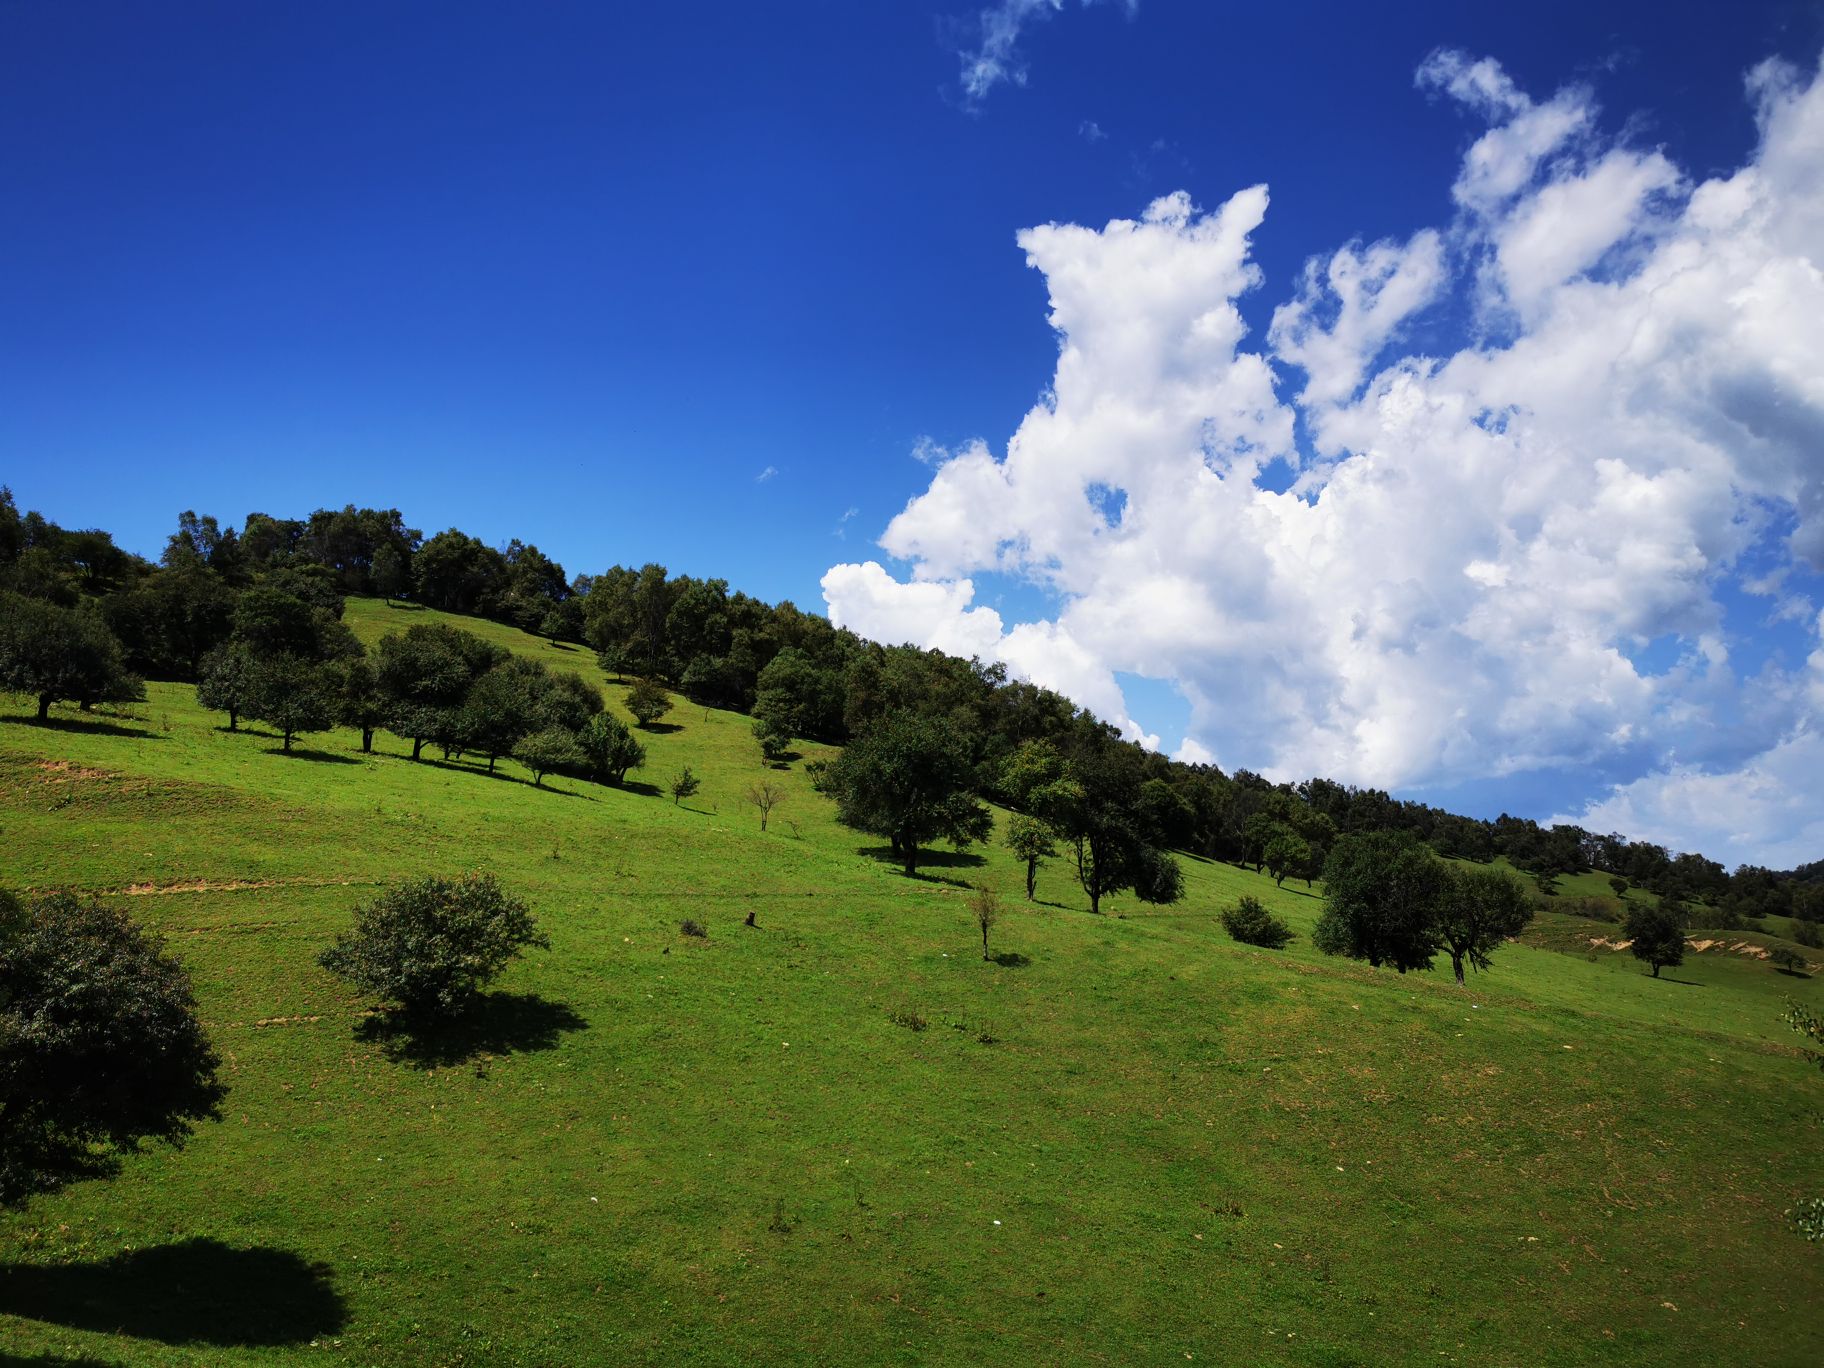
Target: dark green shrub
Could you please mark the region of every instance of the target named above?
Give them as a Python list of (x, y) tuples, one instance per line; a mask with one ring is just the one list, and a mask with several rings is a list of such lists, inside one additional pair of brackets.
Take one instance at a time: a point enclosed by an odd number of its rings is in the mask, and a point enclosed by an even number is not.
[(1798, 944), (1811, 948), (1824, 948), (1824, 930), (1821, 930), (1817, 923), (1794, 919), (1791, 924), (1791, 936)]
[(679, 933), (688, 937), (708, 939), (708, 933), (706, 927), (696, 920), (687, 918), (679, 923)]
[(0, 1205), (13, 1204), (76, 1179), (107, 1174), (145, 1139), (182, 1144), (195, 1121), (215, 1117), (225, 1090), (215, 1079), (219, 1060), (197, 1020), (190, 980), (184, 969), (122, 912), (63, 893), (41, 895), (22, 905), (0, 892)]
[(453, 880), (429, 877), (393, 886), (355, 910), (353, 928), (318, 957), (325, 968), (383, 999), (397, 1002), (408, 1015), (425, 1018), (455, 1016), (471, 1005), (481, 988), (527, 947), (549, 948), (527, 905), (505, 893), (492, 875), (477, 873)]
[(1221, 917), (1224, 928), (1233, 939), (1239, 942), (1271, 949), (1283, 949), (1295, 936), (1287, 924), (1266, 910), (1259, 900), (1251, 896), (1244, 896), (1236, 907), (1223, 911)]

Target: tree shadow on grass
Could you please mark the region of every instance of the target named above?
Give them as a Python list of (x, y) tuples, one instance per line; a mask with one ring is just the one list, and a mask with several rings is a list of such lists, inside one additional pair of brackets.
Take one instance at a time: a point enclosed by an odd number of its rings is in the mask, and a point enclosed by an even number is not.
[(57, 1354), (34, 1355), (27, 1357), (0, 1350), (0, 1368), (118, 1368), (107, 1361), (86, 1356), (72, 1358)]
[(362, 762), (358, 757), (304, 748), (295, 747), (287, 753), (282, 747), (268, 747), (264, 753), (289, 759), (320, 763), (358, 765)]
[(657, 785), (639, 781), (624, 780), (619, 786), (608, 785), (608, 787), (648, 797), (662, 797), (662, 791)]
[(655, 721), (638, 725), (637, 730), (665, 736), (683, 730), (682, 724), (674, 724)]
[(0, 1265), (0, 1312), (99, 1333), (122, 1334), (177, 1345), (276, 1346), (302, 1342), (341, 1330), (348, 1318), (344, 1300), (335, 1289), (328, 1268), (285, 1250), (260, 1247), (239, 1250), (212, 1239), (198, 1239), (124, 1252), (99, 1262), (48, 1266), (24, 1264)]
[(1029, 957), (1017, 952), (1002, 952), (992, 956), (992, 963), (1004, 968), (1021, 968), (1026, 967), (1032, 963)]
[[(985, 857), (968, 851), (947, 851), (920, 847), (917, 862), (920, 872), (928, 868), (976, 868), (986, 864)], [(897, 866), (903, 865), (903, 857), (894, 853), (889, 846), (869, 846), (857, 848), (857, 854)]]
[(564, 1034), (585, 1029), (589, 1022), (566, 1004), (554, 1003), (533, 994), (497, 993), (484, 995), (462, 1016), (442, 1021), (418, 1021), (398, 1012), (366, 1018), (356, 1030), (357, 1039), (380, 1044), (389, 1059), (424, 1069), (457, 1066), (483, 1056), (555, 1049)]
[(77, 734), (127, 737), (139, 739), (166, 739), (162, 733), (139, 727), (127, 726), (97, 718), (52, 717), (40, 722), (33, 713), (12, 713), (4, 716), (0, 720), (44, 730)]

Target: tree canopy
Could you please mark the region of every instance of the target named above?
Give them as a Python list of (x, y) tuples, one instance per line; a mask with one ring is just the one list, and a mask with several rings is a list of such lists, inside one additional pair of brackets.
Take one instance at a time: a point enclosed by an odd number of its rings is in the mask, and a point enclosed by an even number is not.
[(987, 839), (993, 826), (990, 811), (971, 793), (972, 773), (965, 752), (951, 731), (934, 720), (909, 714), (891, 715), (851, 742), (836, 758), (817, 767), (812, 775), (816, 787), (836, 800), (838, 821), (858, 831), (887, 838), (908, 875), (916, 874), (920, 850), (941, 838), (961, 847)]
[(216, 1079), (220, 1061), (196, 1018), (194, 997), (187, 972), (122, 912), (63, 892), (40, 895), (23, 903), (0, 892), (0, 1204), (12, 1204), (79, 1178), (106, 1174), (145, 1140), (181, 1145), (197, 1121), (216, 1117), (226, 1089)]

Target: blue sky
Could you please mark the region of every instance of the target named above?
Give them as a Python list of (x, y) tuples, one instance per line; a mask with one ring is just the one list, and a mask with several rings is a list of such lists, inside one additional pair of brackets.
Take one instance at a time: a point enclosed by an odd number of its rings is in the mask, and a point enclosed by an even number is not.
[[(1691, 185), (1741, 168), (1759, 144), (1743, 73), (1772, 57), (1812, 71), (1824, 42), (1824, 11), (1809, 4), (1621, 4), (1277, 6), (998, 3), (613, 6), (604, 4), (0, 5), (0, 476), (26, 505), (153, 553), (184, 507), (229, 519), (351, 502), (402, 508), (416, 526), (535, 541), (573, 572), (650, 560), (818, 607), (831, 566), (877, 560), (898, 583), (971, 577), (973, 601), (1013, 623), (1059, 621), (1074, 581), (1009, 564), (944, 574), (934, 555), (889, 554), (873, 543), (936, 478), (920, 441), (954, 452), (979, 437), (998, 455), (1054, 376), (1060, 342), (1047, 322), (1048, 275), (1027, 266), (1015, 232), (1048, 222), (1102, 227), (1178, 190), (1204, 212), (1263, 182), (1272, 204), (1249, 249), (1259, 282), (1233, 299), (1256, 351), (1314, 255), (1453, 224), (1458, 166), (1487, 119), (1414, 71), (1439, 49), (1490, 59), (1539, 104), (1568, 87), (1587, 91), (1587, 148), (1658, 149)], [(1566, 762), (1471, 746), (1465, 759), (1388, 763), (1338, 750), (1339, 773), (1488, 810), (1573, 811), (1615, 786), (1692, 763), (1718, 776), (1810, 726), (1805, 702), (1731, 746), (1668, 733)], [(1209, 722), (1220, 672), (1102, 654), (1134, 726), (1174, 750), (1195, 732), (1225, 766), (1282, 767), (1313, 755)], [(1803, 668), (1816, 624), (1710, 576), (1738, 671)], [(1442, 356), (1502, 327), (1465, 282), (1404, 322), (1394, 352)], [(1699, 634), (1688, 611), (1666, 632), (1615, 629), (1645, 676), (1677, 668)], [(971, 95), (960, 78), (997, 15), (1013, 25), (1004, 78)], [(1294, 449), (1258, 482), (1280, 491), (1318, 454), (1316, 416), (1296, 411)], [(1299, 723), (1253, 699), (1234, 711), (1262, 732)], [(1816, 590), (1810, 564), (1782, 562), (1787, 599)], [(1273, 355), (1282, 401), (1297, 394), (1300, 368)], [(1715, 732), (1747, 705), (1711, 698)]]

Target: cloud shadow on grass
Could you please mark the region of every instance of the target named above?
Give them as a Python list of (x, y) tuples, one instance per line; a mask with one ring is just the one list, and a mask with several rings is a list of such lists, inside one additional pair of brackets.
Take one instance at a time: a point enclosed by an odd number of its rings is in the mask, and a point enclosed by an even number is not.
[(533, 994), (487, 993), (459, 1017), (441, 1021), (419, 1021), (397, 1012), (366, 1018), (356, 1030), (357, 1039), (380, 1045), (389, 1059), (423, 1069), (455, 1066), (483, 1057), (554, 1049), (565, 1034), (588, 1028), (588, 1021), (566, 1004), (552, 1002)]
[(325, 1265), (309, 1262), (291, 1251), (262, 1247), (238, 1249), (212, 1239), (201, 1238), (120, 1253), (99, 1262), (53, 1265), (15, 1264), (0, 1266), (0, 1312), (82, 1330), (131, 1336), (174, 1345), (275, 1346), (299, 1343), (340, 1331), (347, 1321), (347, 1309)]

